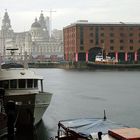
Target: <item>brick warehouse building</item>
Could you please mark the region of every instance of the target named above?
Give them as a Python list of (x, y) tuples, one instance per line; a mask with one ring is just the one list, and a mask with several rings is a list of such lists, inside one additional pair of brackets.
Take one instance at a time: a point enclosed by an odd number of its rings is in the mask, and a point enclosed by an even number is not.
[(109, 56), (114, 57), (120, 62), (136, 62), (140, 61), (140, 24), (125, 23), (119, 22), (121, 23), (90, 23), (87, 21), (82, 21), (75, 23), (74, 23), (68, 26), (64, 27), (63, 31), (64, 39), (64, 56), (66, 61), (77, 61), (75, 62), (82, 61), (94, 61), (95, 57), (98, 53), (103, 52), (104, 56), (107, 55), (111, 55)]

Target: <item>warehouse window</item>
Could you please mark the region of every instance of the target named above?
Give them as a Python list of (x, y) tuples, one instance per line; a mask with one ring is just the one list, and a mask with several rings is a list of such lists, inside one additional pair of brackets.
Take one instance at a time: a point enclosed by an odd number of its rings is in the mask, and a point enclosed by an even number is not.
[(130, 46), (130, 50), (133, 50), (133, 46)]
[(120, 46), (120, 50), (123, 50), (125, 48), (122, 46)]
[(103, 26), (102, 28), (101, 26), (101, 30), (104, 30)]
[(110, 37), (114, 37), (114, 33), (110, 33)]
[(129, 30), (133, 30), (133, 27), (130, 27)]
[(133, 33), (130, 33), (129, 36), (133, 36)]
[(114, 43), (114, 40), (110, 40), (110, 43)]
[(120, 33), (120, 36), (123, 37), (124, 35), (124, 33)]
[(133, 40), (131, 39), (128, 41), (131, 43), (133, 43)]
[(91, 30), (93, 30), (93, 27), (88, 28)]
[(114, 50), (114, 47), (112, 46), (110, 46), (110, 50)]
[(93, 33), (90, 33), (90, 37), (93, 37)]
[(104, 33), (101, 33), (101, 36), (104, 37)]
[(104, 43), (104, 40), (101, 40), (101, 43)]
[(111, 26), (110, 30), (114, 30), (113, 26), (112, 28)]
[(90, 40), (90, 43), (93, 43), (93, 40)]

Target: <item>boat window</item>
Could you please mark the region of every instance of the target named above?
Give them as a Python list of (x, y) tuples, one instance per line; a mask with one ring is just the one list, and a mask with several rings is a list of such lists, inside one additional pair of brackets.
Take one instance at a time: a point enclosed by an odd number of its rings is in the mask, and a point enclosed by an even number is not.
[(18, 87), (21, 88), (25, 88), (26, 83), (25, 85), (26, 82), (25, 79), (19, 79), (18, 85), (19, 83)]
[(17, 80), (10, 80), (10, 88), (17, 88)]
[(3, 82), (2, 80), (2, 87), (6, 89), (10, 88), (9, 87), (9, 81), (8, 80), (4, 80)]
[(32, 88), (33, 86), (33, 79), (27, 79), (27, 88)]
[(34, 79), (34, 87), (37, 88), (38, 86), (38, 80), (36, 79)]

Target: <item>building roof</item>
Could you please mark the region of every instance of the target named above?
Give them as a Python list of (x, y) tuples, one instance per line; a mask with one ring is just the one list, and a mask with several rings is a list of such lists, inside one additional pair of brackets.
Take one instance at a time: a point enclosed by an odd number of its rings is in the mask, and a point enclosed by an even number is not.
[(64, 26), (64, 30), (66, 28), (72, 27), (78, 25), (83, 25), (94, 26), (92, 25), (97, 26), (114, 26), (114, 27), (118, 26), (122, 27), (129, 26), (135, 27), (133, 26), (140, 26), (140, 23), (130, 22), (89, 22), (86, 20), (80, 20), (74, 23), (71, 23), (71, 24), (65, 27)]

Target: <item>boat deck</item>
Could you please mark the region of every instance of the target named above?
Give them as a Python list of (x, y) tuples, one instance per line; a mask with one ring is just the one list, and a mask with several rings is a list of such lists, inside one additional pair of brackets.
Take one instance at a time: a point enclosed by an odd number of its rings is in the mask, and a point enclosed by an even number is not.
[(127, 126), (113, 122), (107, 119), (94, 118), (91, 118), (87, 119), (80, 119), (64, 120), (59, 122), (58, 125), (58, 135), (56, 138), (56, 139), (61, 140), (98, 140), (135, 140), (140, 140), (140, 129), (136, 128), (130, 128)]

